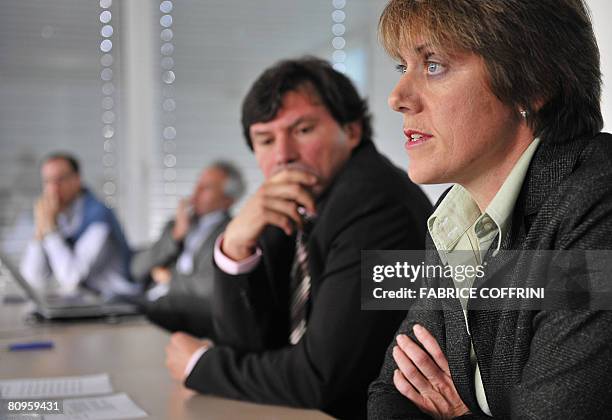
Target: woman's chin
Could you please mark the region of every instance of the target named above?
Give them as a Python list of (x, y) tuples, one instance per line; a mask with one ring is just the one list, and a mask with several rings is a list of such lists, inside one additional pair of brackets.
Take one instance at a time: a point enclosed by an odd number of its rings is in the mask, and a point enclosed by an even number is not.
[(439, 180), (439, 175), (431, 170), (431, 168), (427, 168), (419, 167), (421, 165), (413, 165), (408, 166), (408, 175), (412, 182), (419, 184), (436, 184), (444, 182)]

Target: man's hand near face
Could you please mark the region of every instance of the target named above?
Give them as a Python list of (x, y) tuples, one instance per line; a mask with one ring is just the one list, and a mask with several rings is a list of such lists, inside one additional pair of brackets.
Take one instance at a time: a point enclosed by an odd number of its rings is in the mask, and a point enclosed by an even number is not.
[(167, 284), (171, 282), (172, 276), (170, 269), (161, 266), (157, 266), (152, 269), (150, 273), (151, 277), (156, 284)]
[(239, 213), (228, 226), (225, 232), (221, 251), (232, 260), (239, 261), (252, 255), (259, 237), (267, 225), (273, 225), (282, 229), (287, 235), (291, 235), (295, 227), (302, 227), (302, 217), (298, 211), (298, 207), (303, 207), (311, 214), (315, 214), (315, 202), (310, 190), (318, 181), (316, 176), (301, 170), (293, 169), (285, 169), (272, 176), (261, 185), (255, 194), (250, 197)]
[(58, 195), (54, 193), (46, 192), (36, 202), (34, 209), (34, 215), (36, 227), (35, 232), (35, 236), (38, 241), (42, 240), (45, 235), (55, 230), (56, 228), (56, 220), (60, 210), (60, 204)]
[(175, 241), (179, 242), (183, 241), (187, 234), (189, 230), (191, 223), (191, 215), (189, 209), (190, 198), (184, 198), (179, 201), (175, 216), (175, 222), (174, 227), (172, 231), (172, 236)]

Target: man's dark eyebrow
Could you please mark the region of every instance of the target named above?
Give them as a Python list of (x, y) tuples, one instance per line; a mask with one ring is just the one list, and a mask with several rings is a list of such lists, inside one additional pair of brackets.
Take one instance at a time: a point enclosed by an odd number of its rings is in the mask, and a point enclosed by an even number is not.
[(295, 121), (291, 124), (289, 126), (290, 129), (292, 129), (304, 122), (315, 122), (319, 119), (317, 117), (306, 115), (307, 116), (302, 116), (300, 117)]
[[(318, 118), (314, 116), (307, 115), (305, 116), (301, 116), (288, 126), (288, 129), (293, 129), (300, 124), (304, 122), (315, 122), (319, 119)], [(252, 137), (256, 136), (260, 136), (271, 135), (270, 131), (263, 129), (265, 130), (254, 130), (252, 134), (251, 135)]]
[(269, 131), (265, 130), (254, 130), (251, 134), (252, 137), (257, 136), (262, 136), (269, 135), (270, 133)]

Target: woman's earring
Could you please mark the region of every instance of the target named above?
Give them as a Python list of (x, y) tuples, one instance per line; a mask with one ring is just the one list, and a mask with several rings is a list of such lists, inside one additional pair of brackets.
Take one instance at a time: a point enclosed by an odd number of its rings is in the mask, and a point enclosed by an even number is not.
[(527, 117), (529, 114), (530, 113), (526, 110), (522, 109), (519, 111), (520, 113), (523, 118), (523, 119), (527, 119)]

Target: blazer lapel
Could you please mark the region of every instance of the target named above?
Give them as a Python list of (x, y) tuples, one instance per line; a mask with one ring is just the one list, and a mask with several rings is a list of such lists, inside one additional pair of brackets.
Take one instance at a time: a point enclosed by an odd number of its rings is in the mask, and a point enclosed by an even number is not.
[[(465, 404), (472, 409), (478, 408), (474, 390), (474, 379), (470, 361), (470, 340), (467, 330), (464, 314), (459, 300), (454, 298), (439, 299), (440, 306), (439, 310), (443, 331), (435, 335), (447, 358), (454, 385)], [(443, 266), (442, 262), (429, 233), (426, 234), (426, 261), (429, 266)], [(428, 279), (428, 288), (454, 289), (453, 279), (435, 277)], [(432, 324), (431, 328), (435, 331), (436, 326)]]
[[(444, 307), (443, 312), (444, 320), (446, 331), (446, 353), (453, 382), (463, 402), (473, 410), (478, 408), (475, 392), (474, 373), (471, 365), (470, 356), (470, 338), (467, 331), (463, 310), (458, 299), (448, 299), (443, 303)], [(445, 287), (455, 287), (452, 283)]]

